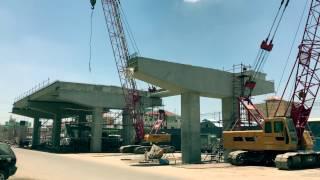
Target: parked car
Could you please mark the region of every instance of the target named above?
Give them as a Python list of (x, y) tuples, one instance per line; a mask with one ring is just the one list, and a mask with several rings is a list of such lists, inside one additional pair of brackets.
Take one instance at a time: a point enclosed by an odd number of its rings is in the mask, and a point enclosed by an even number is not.
[(0, 180), (5, 180), (9, 178), (10, 176), (14, 175), (17, 169), (16, 164), (16, 157), (9, 144), (0, 142)]

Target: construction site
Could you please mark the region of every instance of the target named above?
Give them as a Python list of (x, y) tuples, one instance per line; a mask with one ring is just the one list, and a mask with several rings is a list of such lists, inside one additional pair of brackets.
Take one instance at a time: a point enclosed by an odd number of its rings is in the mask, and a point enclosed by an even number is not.
[[(220, 68), (227, 62), (218, 58), (212, 61), (219, 61), (220, 67), (198, 65), (200, 58), (188, 63), (146, 56), (153, 53), (141, 53), (138, 47), (140, 42), (134, 34), (138, 29), (132, 30), (129, 24), (138, 23), (135, 17), (125, 15), (132, 7), (124, 0), (88, 0), (83, 2), (90, 13), (90, 41), (89, 72), (94, 75), (95, 44), (93, 40), (95, 23), (103, 24), (104, 29), (98, 29), (107, 36), (97, 43), (108, 44), (107, 60), (112, 62), (113, 68), (103, 73), (112, 79), (116, 79), (117, 83), (99, 83), (70, 81), (61, 77), (56, 80), (47, 79), (21, 94), (15, 94), (16, 98), (11, 103), (10, 118), (4, 125), (0, 125), (0, 141), (11, 145), (17, 157), (17, 173), (11, 179), (145, 179), (149, 178), (166, 179), (210, 179), (214, 178), (233, 179), (290, 179), (294, 178), (315, 179), (320, 178), (320, 116), (318, 91), (320, 87), (320, 0), (306, 0), (302, 3), (288, 0), (277, 0), (268, 6), (266, 20), (259, 23), (264, 36), (252, 40), (257, 48), (246, 52), (258, 51), (251, 60), (244, 54), (228, 68)], [(205, 7), (200, 3), (211, 3), (204, 0), (185, 1), (179, 3), (187, 3), (200, 9)], [(209, 104), (209, 112), (205, 112), (202, 101), (204, 99), (213, 99), (215, 104)], [(282, 37), (290, 31), (295, 36), (292, 42)], [(178, 97), (169, 103), (180, 106), (178, 111), (167, 103), (169, 98)], [(291, 13), (298, 10), (298, 19), (287, 17)], [(286, 21), (295, 24), (293, 30), (285, 27)], [(273, 56), (274, 51), (283, 52), (284, 56)], [(243, 42), (234, 42), (231, 46), (244, 46)], [(282, 45), (280, 41), (289, 41), (287, 47)], [(102, 17), (95, 20), (95, 13)], [(271, 68), (264, 70), (268, 63)], [(77, 61), (74, 65), (84, 63)], [(226, 49), (225, 54), (231, 53)], [(194, 32), (202, 36), (201, 32)], [(271, 81), (270, 76), (276, 79)]]

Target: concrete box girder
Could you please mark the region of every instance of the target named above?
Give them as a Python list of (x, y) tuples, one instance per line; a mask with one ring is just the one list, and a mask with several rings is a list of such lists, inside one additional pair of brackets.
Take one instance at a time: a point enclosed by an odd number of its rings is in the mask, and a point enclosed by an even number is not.
[[(134, 69), (134, 77), (140, 80), (153, 84), (170, 91), (174, 94), (185, 92), (196, 92), (200, 94), (200, 96), (206, 97), (217, 98), (222, 98), (229, 97), (233, 96), (232, 87), (233, 74), (232, 73), (220, 70), (201, 67), (170, 62), (158, 60), (142, 57), (133, 57), (129, 62), (129, 67)], [(257, 86), (251, 95), (260, 95), (270, 93), (274, 91), (274, 83), (265, 79), (265, 74), (260, 73), (257, 79)]]

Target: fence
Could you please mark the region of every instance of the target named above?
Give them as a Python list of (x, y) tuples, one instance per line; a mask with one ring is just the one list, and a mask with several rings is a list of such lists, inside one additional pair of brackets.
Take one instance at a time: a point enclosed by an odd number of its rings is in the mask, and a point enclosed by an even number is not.
[(20, 95), (14, 99), (14, 103), (15, 103), (28, 96), (46, 87), (47, 87), (53, 83), (50, 83), (50, 79), (48, 77), (48, 79), (38, 84), (29, 90)]

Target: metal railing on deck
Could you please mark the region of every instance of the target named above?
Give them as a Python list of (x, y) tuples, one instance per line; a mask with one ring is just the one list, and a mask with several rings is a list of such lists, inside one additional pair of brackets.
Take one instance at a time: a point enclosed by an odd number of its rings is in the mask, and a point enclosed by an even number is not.
[(52, 84), (50, 81), (49, 77), (48, 79), (38, 84), (29, 90), (23, 93), (14, 99), (14, 103), (17, 103), (15, 102), (19, 101), (24, 98), (40, 90), (41, 89), (45, 88)]

